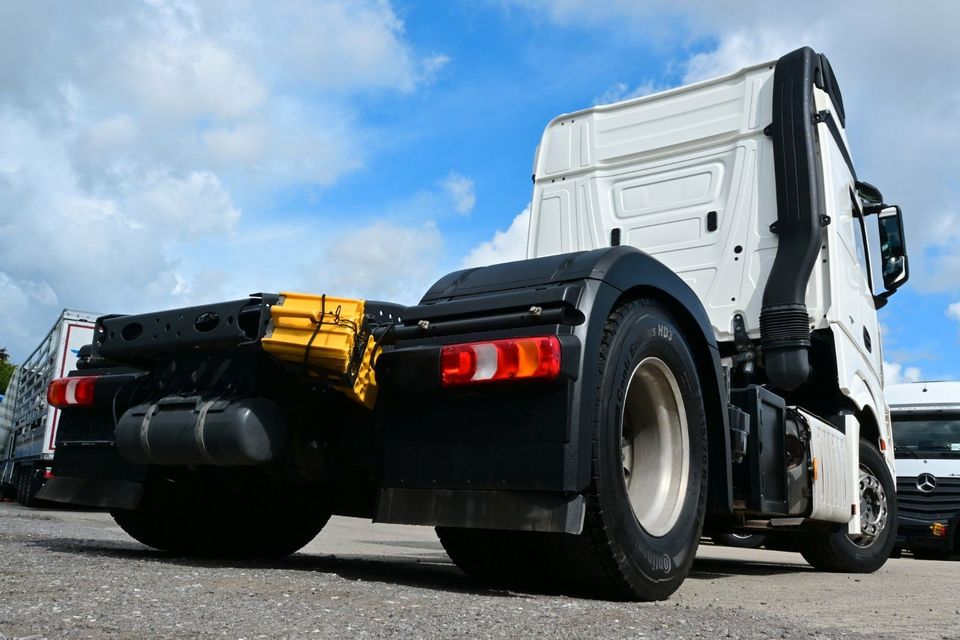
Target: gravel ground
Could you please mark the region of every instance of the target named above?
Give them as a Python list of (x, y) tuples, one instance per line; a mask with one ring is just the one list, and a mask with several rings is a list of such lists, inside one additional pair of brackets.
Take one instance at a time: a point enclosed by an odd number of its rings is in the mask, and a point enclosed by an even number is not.
[(214, 637), (245, 638), (306, 637), (513, 638), (530, 636), (564, 638), (910, 638), (927, 639), (960, 638), (960, 564), (892, 559), (882, 571), (867, 577), (813, 573), (796, 554), (702, 546), (691, 576), (669, 602), (649, 604), (617, 603), (481, 589), (452, 565), (429, 528), (374, 525), (356, 519), (334, 518), (321, 535), (299, 554), (272, 563), (230, 563), (199, 561), (167, 556), (132, 541), (105, 514), (46, 510), (33, 511), (8, 503), (0, 506), (0, 639), (63, 637), (73, 638)]

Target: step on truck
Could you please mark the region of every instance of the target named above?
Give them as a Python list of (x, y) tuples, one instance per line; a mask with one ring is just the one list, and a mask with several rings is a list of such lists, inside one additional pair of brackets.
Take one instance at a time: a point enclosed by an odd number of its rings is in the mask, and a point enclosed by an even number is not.
[(65, 309), (39, 345), (14, 372), (0, 408), (0, 495), (12, 495), (24, 506), (35, 506), (37, 493), (51, 474), (61, 410), (47, 402), (47, 389), (54, 379), (64, 377), (76, 368), (79, 350), (92, 342), (97, 314)]
[(51, 401), (64, 409), (52, 481), (42, 490), (44, 499), (108, 508), (121, 527), (144, 544), (173, 553), (242, 558), (293, 553), (317, 535), (331, 514), (365, 517), (377, 522), (431, 525), (456, 565), (485, 585), (627, 599), (663, 599), (679, 586), (691, 568), (701, 533), (760, 531), (793, 543), (815, 567), (829, 571), (873, 572), (886, 561), (895, 539), (892, 433), (881, 382), (881, 347), (876, 311), (908, 277), (900, 211), (857, 175), (845, 134), (846, 116), (837, 80), (826, 58), (805, 47), (771, 62), (706, 82), (560, 116), (548, 123), (536, 154), (527, 260), (453, 272), (440, 278), (414, 306), (286, 292), (170, 311), (100, 318), (92, 345), (74, 373), (50, 386)]
[(887, 397), (891, 412), (895, 439), (896, 475), (898, 512), (897, 549), (909, 549), (915, 557), (923, 559), (946, 559), (960, 556), (960, 537), (957, 532), (960, 527), (960, 382), (938, 381), (892, 385), (887, 388)]

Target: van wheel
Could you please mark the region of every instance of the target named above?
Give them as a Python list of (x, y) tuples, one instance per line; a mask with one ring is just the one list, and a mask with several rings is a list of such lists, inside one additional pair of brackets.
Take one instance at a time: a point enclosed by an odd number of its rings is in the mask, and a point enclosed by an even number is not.
[(137, 507), (133, 510), (115, 510), (110, 513), (124, 531), (143, 544), (160, 550), (182, 555), (234, 559), (274, 558), (292, 554), (307, 544), (318, 534), (329, 519), (329, 512), (305, 494), (300, 496), (281, 491), (240, 494), (231, 487), (208, 478), (164, 478), (149, 482)]
[(897, 508), (895, 486), (888, 467), (880, 454), (868, 441), (860, 439), (860, 477), (859, 490), (862, 534), (854, 536), (847, 534), (845, 525), (836, 526), (827, 534), (810, 534), (803, 537), (800, 547), (801, 555), (818, 570), (832, 572), (863, 573), (874, 572), (882, 566), (890, 556), (896, 541)]
[(654, 300), (635, 300), (620, 307), (610, 314), (600, 344), (597, 397), (594, 419), (592, 482), (585, 495), (587, 507), (582, 535), (554, 536), (553, 566), (563, 566), (569, 591), (607, 598), (648, 601), (666, 599), (687, 577), (695, 557), (705, 515), (707, 480), (707, 444), (705, 411), (696, 366), (686, 337), (668, 311)]

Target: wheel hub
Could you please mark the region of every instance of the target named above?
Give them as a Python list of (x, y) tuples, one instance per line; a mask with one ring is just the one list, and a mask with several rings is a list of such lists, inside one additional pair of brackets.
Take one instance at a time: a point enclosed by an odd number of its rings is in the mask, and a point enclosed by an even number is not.
[(861, 534), (857, 536), (851, 536), (852, 541), (859, 546), (868, 547), (872, 545), (886, 527), (889, 514), (887, 496), (881, 482), (869, 469), (861, 464), (860, 471), (860, 514)]
[(621, 423), (621, 453), (623, 477), (630, 505), (639, 524), (650, 536), (659, 537), (669, 532), (679, 519), (687, 489), (689, 472), (689, 440), (684, 402), (674, 375), (665, 362), (654, 356), (642, 360), (632, 374), (627, 389)]

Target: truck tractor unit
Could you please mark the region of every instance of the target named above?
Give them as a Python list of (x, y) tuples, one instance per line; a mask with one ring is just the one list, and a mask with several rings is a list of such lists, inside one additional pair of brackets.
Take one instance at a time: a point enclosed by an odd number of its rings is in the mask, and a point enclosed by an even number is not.
[(51, 474), (58, 426), (61, 416), (61, 410), (47, 402), (47, 390), (52, 380), (63, 377), (76, 368), (80, 348), (91, 343), (97, 314), (65, 309), (40, 344), (15, 371), (0, 409), (0, 495), (12, 495), (24, 506), (35, 506), (37, 493)]
[(536, 154), (527, 260), (453, 272), (438, 279), (415, 306), (285, 292), (156, 313), (102, 317), (75, 373), (50, 385), (51, 402), (63, 410), (52, 481), (41, 492), (44, 499), (106, 508), (129, 534), (146, 545), (180, 555), (256, 557), (290, 554), (312, 540), (332, 514), (370, 518), (375, 522), (431, 525), (456, 565), (485, 585), (620, 599), (661, 600), (677, 589), (691, 568), (701, 534), (760, 532), (796, 547), (817, 569), (869, 573), (884, 564), (896, 539), (891, 427), (881, 384), (881, 348), (876, 311), (908, 277), (900, 210), (856, 174), (845, 133), (846, 115), (837, 80), (826, 57), (804, 47), (770, 63), (690, 86), (560, 116), (548, 123)]
[(898, 522), (896, 549), (909, 549), (915, 557), (923, 559), (946, 559), (960, 554), (960, 536), (956, 533), (960, 525), (960, 382), (923, 382), (887, 386), (886, 394), (891, 411), (895, 440)]

